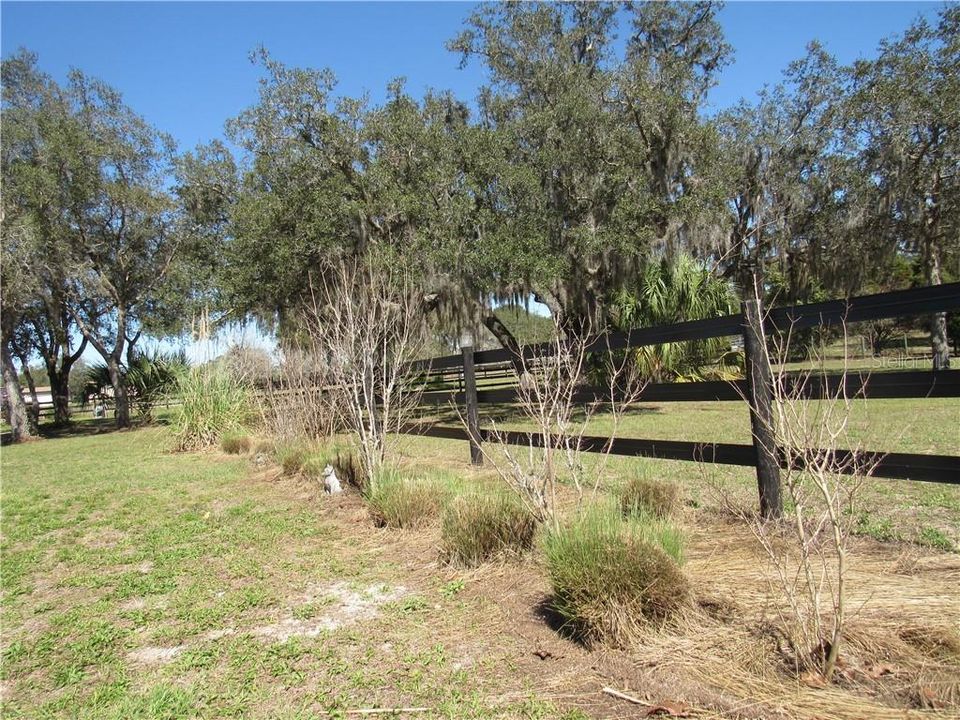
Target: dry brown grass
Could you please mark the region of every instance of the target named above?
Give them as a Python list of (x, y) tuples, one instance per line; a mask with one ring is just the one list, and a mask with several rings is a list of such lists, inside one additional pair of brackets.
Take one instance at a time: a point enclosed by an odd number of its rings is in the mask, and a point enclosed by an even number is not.
[(243, 454), (249, 452), (251, 448), (251, 438), (245, 434), (237, 433), (225, 433), (221, 438), (221, 449), (228, 454)]
[(629, 479), (620, 491), (619, 500), (621, 509), (626, 516), (640, 512), (645, 512), (659, 518), (669, 518), (676, 512), (680, 503), (680, 489), (676, 484), (660, 481), (651, 480), (641, 475), (636, 475)]
[(853, 612), (834, 684), (826, 685), (818, 675), (802, 672), (796, 653), (779, 629), (782, 609), (777, 607), (764, 560), (747, 529), (715, 516), (699, 518), (697, 537), (690, 543), (686, 570), (698, 592), (699, 609), (687, 614), (671, 628), (645, 635), (632, 654), (639, 663), (655, 663), (727, 698), (741, 699), (713, 710), (755, 716), (842, 718), (903, 718), (905, 709), (933, 709), (955, 716), (960, 695), (960, 656), (955, 652), (956, 632), (960, 618), (960, 563), (954, 555), (928, 559), (925, 571), (906, 577), (896, 572), (896, 557), (891, 558), (890, 547), (864, 541), (857, 545), (849, 576)]
[(537, 528), (536, 518), (516, 495), (505, 490), (500, 491), (468, 492), (454, 499), (444, 512), (442, 524), (442, 557), (449, 563), (469, 567), (500, 557), (516, 557), (530, 550)]

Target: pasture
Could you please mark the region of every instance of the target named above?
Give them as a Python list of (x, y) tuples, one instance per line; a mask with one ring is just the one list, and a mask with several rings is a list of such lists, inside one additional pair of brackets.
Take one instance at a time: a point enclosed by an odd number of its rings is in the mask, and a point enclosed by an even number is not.
[[(465, 570), (441, 561), (438, 521), (410, 531), (375, 527), (359, 495), (324, 496), (317, 479), (293, 468), (285, 473), (266, 448), (241, 455), (172, 452), (171, 432), (163, 426), (116, 432), (88, 421), (67, 435), (3, 449), (3, 698), (5, 717), (158, 718), (203, 717), (350, 717), (362, 710), (399, 709), (412, 717), (540, 718), (635, 717), (654, 711), (699, 717), (736, 716), (903, 717), (906, 710), (946, 714), (956, 704), (960, 672), (958, 531), (960, 527), (960, 487), (900, 481), (872, 480), (863, 501), (849, 582), (853, 612), (840, 679), (830, 686), (786, 673), (775, 635), (769, 630), (779, 610), (762, 569), (764, 562), (749, 531), (719, 508), (713, 496), (717, 474), (755, 503), (752, 471), (667, 461), (613, 458), (602, 491), (610, 494), (633, 473), (678, 482), (683, 502), (676, 521), (686, 537), (685, 570), (693, 590), (694, 605), (670, 626), (649, 629), (633, 648), (590, 650), (564, 630), (550, 611), (540, 543), (527, 556)], [(744, 425), (734, 404), (645, 406), (629, 418), (627, 433), (683, 432), (706, 440)], [(416, 474), (431, 468), (466, 488), (497, 483), (491, 469), (469, 467), (466, 443), (408, 436), (395, 439), (400, 471)], [(955, 403), (929, 400), (872, 402), (876, 411), (910, 420), (897, 448), (946, 453), (955, 449)], [(644, 704), (637, 705), (602, 692), (613, 687)]]

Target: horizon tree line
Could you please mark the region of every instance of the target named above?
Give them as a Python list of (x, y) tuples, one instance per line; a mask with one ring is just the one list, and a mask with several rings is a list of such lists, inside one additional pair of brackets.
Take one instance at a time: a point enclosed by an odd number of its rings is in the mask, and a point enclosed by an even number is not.
[[(960, 279), (960, 6), (950, 5), (881, 42), (875, 58), (843, 66), (816, 42), (784, 71), (781, 83), (718, 113), (708, 113), (707, 95), (734, 54), (717, 19), (719, 3), (518, 3), (481, 5), (446, 47), (466, 63), (483, 62), (490, 78), (471, 105), (447, 90), (411, 95), (401, 78), (390, 82), (383, 104), (338, 95), (332, 70), (288, 67), (260, 48), (252, 58), (264, 70), (255, 104), (226, 122), (224, 139), (178, 154), (174, 141), (126, 105), (117, 91), (75, 69), (62, 85), (41, 70), (38, 58), (24, 49), (2, 61), (2, 360), (15, 440), (33, 433), (15, 367), (38, 357), (51, 381), (56, 422), (69, 421), (69, 372), (88, 347), (100, 355), (113, 385), (118, 426), (130, 425), (130, 404), (122, 377), (144, 337), (179, 337), (200, 310), (223, 322), (253, 320), (284, 338), (296, 338), (297, 320), (314, 282), (336, 261), (381, 255), (408, 266), (439, 331), (453, 337), (462, 328), (485, 328), (508, 350), (520, 345), (496, 309), (537, 300), (568, 332), (626, 326), (657, 316), (651, 288), (706, 287), (715, 301), (672, 305), (688, 313), (717, 314), (757, 276), (772, 303), (795, 303)], [(927, 321), (934, 370), (949, 368), (948, 318), (942, 312)], [(651, 269), (662, 266), (666, 275), (683, 266), (704, 282), (651, 282)]]

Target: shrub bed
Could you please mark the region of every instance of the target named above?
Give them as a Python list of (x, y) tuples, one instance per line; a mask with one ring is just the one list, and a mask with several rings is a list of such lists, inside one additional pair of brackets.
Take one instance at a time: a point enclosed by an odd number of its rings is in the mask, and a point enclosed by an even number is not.
[(447, 500), (453, 495), (458, 480), (445, 474), (435, 473), (426, 475), (408, 476), (394, 468), (384, 467), (379, 469), (370, 482), (365, 495), (369, 511), (376, 525), (380, 527), (411, 528), (423, 526), (439, 516)]
[(249, 452), (252, 444), (249, 436), (238, 432), (229, 432), (222, 435), (221, 440), (221, 449), (228, 454), (244, 454)]
[(216, 445), (223, 435), (232, 432), (240, 432), (251, 414), (250, 394), (247, 388), (224, 368), (214, 364), (190, 369), (178, 377), (174, 392), (182, 401), (173, 420), (173, 432), (178, 450), (194, 450)]
[(308, 453), (306, 448), (300, 444), (292, 443), (286, 443), (276, 447), (274, 452), (277, 463), (281, 466), (284, 474), (289, 475), (295, 475), (301, 472), (308, 458)]

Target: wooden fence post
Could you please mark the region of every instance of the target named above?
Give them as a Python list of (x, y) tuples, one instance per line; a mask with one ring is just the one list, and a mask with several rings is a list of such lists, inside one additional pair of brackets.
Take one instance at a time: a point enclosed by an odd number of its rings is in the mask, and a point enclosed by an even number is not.
[(461, 344), (463, 359), (463, 375), (467, 425), (469, 436), (471, 464), (478, 466), (482, 464), (482, 454), (480, 446), (478, 403), (474, 359), (474, 351), (472, 337), (465, 334), (463, 340), (470, 340)]
[(751, 298), (741, 303), (744, 320), (743, 334), (747, 376), (748, 396), (753, 442), (756, 454), (756, 471), (758, 484), (761, 514), (765, 519), (776, 519), (782, 516), (782, 506), (779, 462), (776, 449), (772, 410), (773, 396), (772, 377), (763, 328), (763, 308), (759, 298)]

